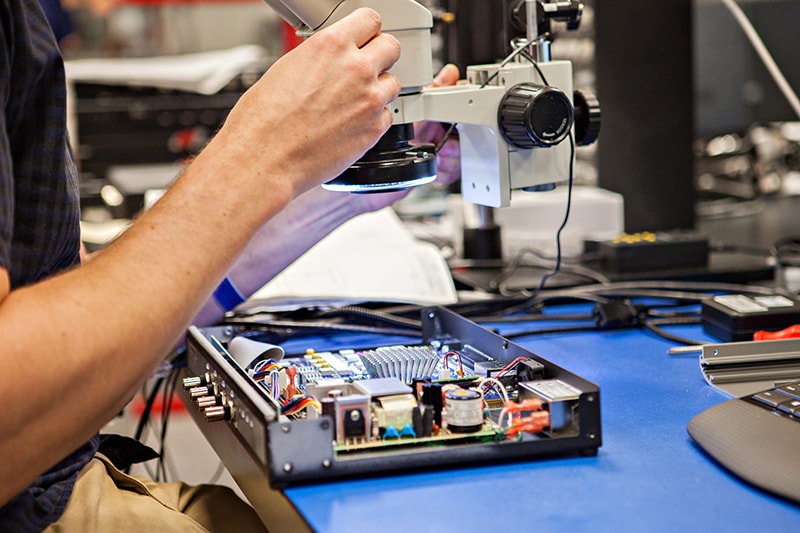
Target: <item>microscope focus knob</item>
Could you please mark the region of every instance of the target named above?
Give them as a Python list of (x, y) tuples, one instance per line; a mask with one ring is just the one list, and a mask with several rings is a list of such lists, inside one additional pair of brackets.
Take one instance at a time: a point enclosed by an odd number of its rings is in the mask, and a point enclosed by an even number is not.
[(521, 148), (547, 147), (557, 145), (569, 135), (574, 119), (572, 102), (563, 92), (553, 87), (527, 83), (521, 83), (509, 89), (502, 98), (498, 110), (498, 122), (503, 136), (509, 143)]
[(583, 90), (575, 90), (573, 94), (575, 125), (575, 141), (577, 146), (588, 146), (595, 142), (599, 136), (601, 125), (601, 107), (596, 97), (591, 91)]

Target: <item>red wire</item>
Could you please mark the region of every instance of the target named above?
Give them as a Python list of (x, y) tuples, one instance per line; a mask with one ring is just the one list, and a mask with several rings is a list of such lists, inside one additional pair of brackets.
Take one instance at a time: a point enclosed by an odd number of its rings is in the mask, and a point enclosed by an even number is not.
[(459, 353), (455, 351), (450, 351), (444, 354), (444, 362), (443, 360), (444, 369), (448, 369), (447, 363), (449, 356), (453, 355), (457, 357), (459, 368), (458, 373), (462, 378), (464, 374), (462, 361)]

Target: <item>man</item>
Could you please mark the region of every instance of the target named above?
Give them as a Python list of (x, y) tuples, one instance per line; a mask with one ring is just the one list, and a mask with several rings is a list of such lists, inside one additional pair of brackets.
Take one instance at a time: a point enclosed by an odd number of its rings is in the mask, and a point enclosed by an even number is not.
[[(219, 503), (217, 511), (204, 505), (202, 497), (182, 486), (160, 487), (119, 475), (109, 460), (98, 454), (97, 431), (125, 405), (192, 321), (207, 325), (220, 317), (225, 307), (209, 297), (224, 277), (243, 294), (250, 294), (340, 223), (360, 213), (386, 206), (402, 194), (356, 196), (328, 193), (317, 186), (339, 174), (379, 139), (393, 121), (386, 105), (398, 96), (399, 82), (388, 71), (400, 55), (399, 42), (380, 31), (380, 17), (372, 10), (362, 8), (330, 28), (318, 33), (280, 60), (242, 97), (218, 133), (158, 203), (140, 217), (121, 237), (80, 267), (76, 176), (65, 132), (65, 95), (62, 59), (37, 0), (4, 0), (0, 18), (0, 103), (0, 319), (0, 358), (5, 378), (0, 401), (0, 531), (38, 531), (54, 523), (53, 531), (138, 529), (205, 531), (222, 521), (232, 529), (240, 509)], [(109, 512), (103, 490), (93, 491), (96, 479), (153, 503), (138, 512), (126, 498)], [(447, 68), (440, 83), (454, 83), (458, 72)], [(152, 510), (167, 511), (163, 523)]]

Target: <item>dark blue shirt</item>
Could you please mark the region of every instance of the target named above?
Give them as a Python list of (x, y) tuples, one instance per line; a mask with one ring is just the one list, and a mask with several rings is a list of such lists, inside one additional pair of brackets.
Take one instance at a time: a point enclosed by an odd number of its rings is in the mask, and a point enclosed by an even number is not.
[(0, 0), (4, 4), (0, 22), (0, 101), (3, 107), (0, 126), (0, 264), (10, 270), (12, 289), (42, 279), (79, 262), (79, 200), (76, 171), (70, 152), (66, 130), (66, 91), (63, 61), (51, 30), (36, 0)]
[[(70, 152), (66, 130), (66, 90), (63, 63), (54, 35), (37, 0), (0, 0), (0, 105), (2, 109), (0, 116), (0, 265), (9, 271), (12, 289), (38, 281), (79, 263), (79, 199), (75, 166)], [(98, 439), (93, 439), (41, 477), (27, 489), (0, 509), (0, 531), (39, 531), (59, 518), (67, 503), (79, 470), (91, 459), (98, 446)]]
[(72, 21), (69, 13), (62, 5), (60, 0), (38, 0), (58, 42), (73, 31)]

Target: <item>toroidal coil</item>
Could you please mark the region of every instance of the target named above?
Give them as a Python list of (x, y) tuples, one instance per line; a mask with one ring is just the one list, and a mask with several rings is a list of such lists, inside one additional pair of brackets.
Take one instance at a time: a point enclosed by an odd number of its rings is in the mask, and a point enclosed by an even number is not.
[(477, 391), (464, 389), (452, 389), (445, 392), (445, 400), (447, 415), (447, 427), (451, 432), (460, 433), (467, 433), (479, 431), (483, 425), (483, 404), (481, 396)]

